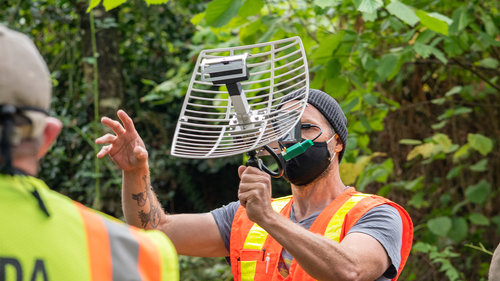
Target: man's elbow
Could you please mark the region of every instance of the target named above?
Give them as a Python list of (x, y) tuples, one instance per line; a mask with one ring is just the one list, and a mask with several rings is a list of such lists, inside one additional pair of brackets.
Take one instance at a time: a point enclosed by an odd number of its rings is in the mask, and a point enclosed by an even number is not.
[(344, 268), (344, 269), (333, 272), (327, 276), (322, 277), (324, 278), (317, 278), (318, 281), (364, 281), (361, 270), (359, 270), (355, 268)]

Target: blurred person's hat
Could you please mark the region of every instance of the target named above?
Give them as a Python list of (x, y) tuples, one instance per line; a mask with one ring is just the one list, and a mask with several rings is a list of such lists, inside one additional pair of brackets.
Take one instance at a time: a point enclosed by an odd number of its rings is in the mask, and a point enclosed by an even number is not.
[(0, 24), (0, 137), (6, 131), (2, 126), (8, 127), (5, 120), (13, 120), (13, 125), (12, 132), (7, 133), (10, 145), (18, 145), (22, 139), (32, 139), (40, 136), (43, 132), (46, 125), (46, 118), (50, 106), (52, 91), (49, 69), (32, 40), (24, 34), (11, 30)]

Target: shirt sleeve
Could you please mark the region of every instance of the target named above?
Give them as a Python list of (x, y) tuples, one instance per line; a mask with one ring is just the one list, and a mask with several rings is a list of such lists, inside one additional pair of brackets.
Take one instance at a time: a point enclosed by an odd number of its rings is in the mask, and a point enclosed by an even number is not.
[[(377, 240), (385, 249), (392, 262), (388, 269), (384, 272), (383, 277), (391, 279), (396, 277), (401, 260), (401, 252), (403, 228), (402, 220), (397, 210), (391, 206), (386, 204), (375, 207), (362, 216), (362, 218), (351, 228), (347, 234), (354, 233), (363, 233), (371, 236)], [(376, 280), (387, 280), (380, 278)]]
[(232, 223), (236, 212), (240, 205), (240, 201), (230, 202), (229, 204), (216, 209), (211, 212), (217, 224), (222, 238), (225, 246), (228, 252), (230, 252), (230, 240)]

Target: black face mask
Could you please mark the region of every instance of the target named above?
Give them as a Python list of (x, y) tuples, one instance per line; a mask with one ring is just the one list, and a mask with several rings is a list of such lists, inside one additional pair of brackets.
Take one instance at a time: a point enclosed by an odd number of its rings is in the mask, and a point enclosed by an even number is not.
[[(331, 161), (330, 153), (328, 149), (328, 142), (314, 142), (314, 145), (310, 147), (303, 153), (293, 158), (286, 162), (283, 176), (286, 180), (295, 185), (305, 185), (313, 181), (327, 169)], [(284, 144), (285, 147), (290, 147), (295, 144), (291, 143), (289, 144)]]

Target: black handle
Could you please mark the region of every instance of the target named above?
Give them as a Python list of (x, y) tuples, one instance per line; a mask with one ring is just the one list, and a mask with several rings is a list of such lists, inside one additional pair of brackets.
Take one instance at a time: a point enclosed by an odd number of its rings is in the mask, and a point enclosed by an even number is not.
[(284, 162), (283, 158), (276, 154), (273, 149), (271, 149), (267, 144), (264, 148), (274, 159), (277, 163), (278, 165), (278, 169), (276, 172), (272, 171), (263, 164), (261, 159), (260, 159), (255, 155), (257, 154), (255, 150), (248, 152), (248, 154), (250, 157), (246, 164), (248, 166), (255, 167), (266, 172), (274, 178), (278, 178), (282, 176), (284, 172)]

